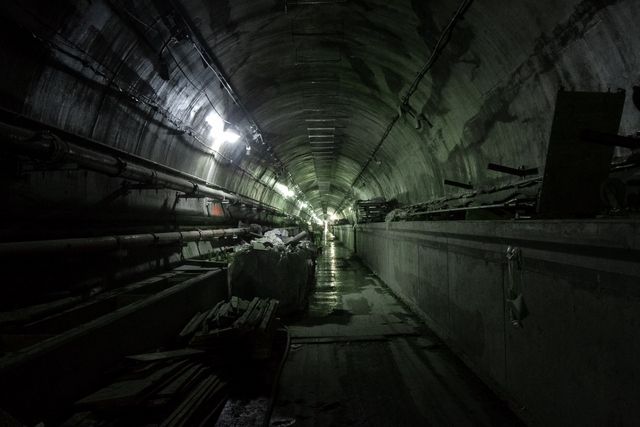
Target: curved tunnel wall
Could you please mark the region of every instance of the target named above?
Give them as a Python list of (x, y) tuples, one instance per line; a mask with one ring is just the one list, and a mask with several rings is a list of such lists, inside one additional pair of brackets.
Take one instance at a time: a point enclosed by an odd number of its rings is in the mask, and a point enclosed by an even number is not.
[[(457, 24), (448, 45), (401, 113), (401, 101), (460, 2), (452, 0), (328, 0), (324, 1), (240, 0), (60, 0), (14, 0), (1, 2), (0, 107), (195, 175), (216, 185), (297, 215), (301, 205), (280, 195), (275, 183), (297, 188), (318, 214), (348, 206), (351, 201), (379, 196), (415, 204), (446, 193), (443, 178), (488, 186), (509, 179), (486, 170), (487, 162), (542, 168), (558, 89), (581, 91), (626, 90), (627, 97), (620, 134), (635, 134), (640, 128), (640, 113), (630, 94), (640, 83), (640, 41), (635, 30), (640, 17), (638, 0), (525, 0), (517, 2), (475, 0)], [(633, 263), (632, 278), (610, 273), (606, 287), (586, 255), (575, 270), (556, 265), (557, 241), (551, 240), (543, 267), (553, 264), (556, 275), (579, 273), (596, 292), (585, 292), (583, 318), (596, 323), (616, 311), (611, 321), (621, 325), (613, 337), (602, 325), (594, 324), (603, 340), (613, 339), (629, 364), (629, 383), (616, 389), (617, 362), (595, 359), (583, 363), (580, 350), (551, 370), (526, 349), (531, 341), (546, 346), (544, 333), (528, 341), (512, 332), (505, 338), (504, 283), (504, 241), (490, 245), (494, 262), (487, 262), (487, 248), (476, 242), (481, 231), (472, 224), (407, 223), (369, 226), (368, 241), (355, 239), (360, 254), (381, 276), (427, 314), (445, 306), (441, 287), (456, 285), (462, 296), (456, 300), (468, 313), (488, 309), (498, 321), (485, 331), (486, 337), (501, 336), (502, 344), (479, 349), (462, 311), (458, 324), (442, 315), (443, 337), (455, 326), (469, 342), (470, 355), (478, 357), (491, 378), (550, 420), (560, 404), (581, 393), (583, 401), (591, 401), (590, 390), (612, 390), (610, 397), (619, 409), (617, 419), (622, 420), (637, 387), (634, 350), (624, 339), (635, 331), (635, 290), (637, 243), (632, 249)], [(82, 219), (85, 209), (99, 210), (120, 185), (116, 180), (71, 168), (13, 176), (5, 200), (5, 209), (39, 214), (46, 221), (52, 209)], [(443, 243), (437, 235), (408, 243), (393, 239), (394, 229), (465, 228), (463, 246), (473, 246), (474, 266), (493, 269), (489, 280), (498, 296), (481, 308), (483, 289), (465, 299), (474, 270), (458, 268), (453, 279), (437, 265)], [(530, 321), (543, 326), (525, 329), (525, 334), (556, 330), (555, 320), (568, 316), (563, 302), (579, 292), (570, 276), (557, 283), (555, 276), (527, 287), (535, 298)], [(135, 192), (112, 203), (110, 212), (128, 213), (144, 208), (149, 218), (171, 209), (176, 194), (163, 190)], [(214, 109), (249, 136), (250, 156), (243, 142), (211, 152), (207, 117)], [(532, 382), (555, 371), (567, 378), (564, 401), (550, 394), (524, 395), (517, 381)], [(312, 126), (333, 128), (334, 146), (325, 162), (311, 146)], [(569, 339), (593, 343), (592, 332), (574, 320), (565, 336), (555, 337), (549, 348), (561, 353)], [(196, 49), (204, 49), (225, 74), (252, 119), (234, 101)], [(600, 380), (603, 388), (575, 385), (575, 377), (604, 367)], [(607, 408), (593, 406), (581, 414), (583, 423), (607, 423)], [(177, 210), (189, 215), (202, 215), (208, 208), (203, 200), (182, 200)], [(497, 357), (510, 345), (527, 357), (509, 364)], [(260, 126), (266, 145), (252, 139), (249, 128), (253, 118)], [(637, 236), (611, 226), (601, 232), (609, 241), (621, 235)], [(58, 264), (62, 276), (84, 262), (81, 256), (71, 264)], [(495, 239), (495, 225), (485, 223), (487, 240)], [(399, 115), (385, 142), (375, 151), (388, 126)], [(51, 271), (41, 267), (44, 287), (51, 283)], [(599, 294), (610, 285), (624, 297)], [(448, 248), (444, 259), (464, 265)], [(612, 243), (597, 249), (606, 257)], [(196, 33), (187, 34), (183, 17)], [(393, 255), (410, 266), (389, 261)], [(1, 173), (10, 173), (1, 157)], [(536, 228), (526, 240), (539, 238)], [(560, 225), (553, 238), (564, 236)], [(115, 256), (109, 263), (122, 268)], [(108, 270), (102, 258), (98, 270)], [(565, 410), (566, 424), (574, 421)], [(551, 291), (539, 291), (541, 282)], [(578, 226), (572, 233), (585, 234)]]
[[(20, 6), (3, 5), (10, 11), (5, 15), (10, 25), (3, 26), (5, 39), (18, 39), (20, 43), (4, 46), (8, 67), (3, 83), (3, 107), (42, 122), (101, 142), (203, 178), (219, 186), (259, 200), (263, 203), (297, 213), (299, 208), (275, 191), (276, 178), (261, 145), (252, 156), (245, 156), (245, 143), (225, 144), (216, 153), (212, 150), (206, 118), (213, 110), (230, 119), (235, 108), (209, 69), (204, 68), (196, 51), (183, 43), (168, 47), (160, 54), (163, 45), (170, 37), (161, 22), (144, 32), (122, 16), (114, 3), (94, 3), (70, 2), (46, 6), (44, 2), (24, 3)], [(67, 173), (64, 195), (44, 191), (37, 195), (53, 201), (65, 199), (79, 204), (94, 203), (104, 195), (103, 187), (109, 188), (112, 180), (102, 177), (71, 176)], [(166, 204), (168, 196), (141, 195), (124, 206), (138, 204), (154, 206)], [(195, 202), (187, 210), (203, 210)]]
[[(638, 39), (631, 30), (640, 15), (640, 5), (632, 0), (594, 0), (506, 2), (491, 0), (473, 2), (457, 26), (446, 49), (409, 102), (409, 112), (403, 113), (376, 154), (373, 150), (398, 111), (401, 98), (433, 50), (436, 41), (459, 4), (451, 0), (382, 2), (323, 2), (310, 6), (277, 1), (181, 1), (149, 0), (132, 3), (117, 0), (48, 2), (34, 1), (4, 3), (3, 39), (15, 41), (2, 47), (6, 66), (1, 85), (3, 107), (199, 176), (228, 189), (297, 214), (299, 208), (272, 189), (276, 180), (290, 186), (286, 172), (316, 210), (345, 208), (351, 200), (382, 196), (405, 203), (418, 203), (449, 191), (441, 185), (444, 178), (482, 185), (499, 183), (504, 177), (485, 170), (487, 162), (542, 167), (557, 90), (631, 90), (640, 80)], [(174, 12), (177, 8), (186, 17), (236, 90), (242, 102), (259, 125), (269, 145), (254, 144), (251, 155), (247, 155), (243, 144), (225, 145), (217, 157), (209, 154), (206, 117), (215, 107), (222, 116), (247, 131), (247, 116), (234, 103), (188, 39)], [(317, 166), (308, 140), (308, 117), (336, 117), (336, 146), (330, 166)], [(621, 127), (622, 134), (633, 134), (640, 126), (640, 116), (629, 95)], [(269, 146), (286, 167), (283, 171), (266, 155)], [(328, 188), (321, 189), (320, 174), (331, 183)], [(356, 181), (369, 158), (373, 160)]]

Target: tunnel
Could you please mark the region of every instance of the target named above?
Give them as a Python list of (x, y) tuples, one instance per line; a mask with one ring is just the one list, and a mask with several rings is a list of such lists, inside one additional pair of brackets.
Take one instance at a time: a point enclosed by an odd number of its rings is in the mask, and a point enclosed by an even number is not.
[(137, 425), (292, 426), (634, 426), (640, 418), (640, 34), (640, 2), (633, 0), (4, 0), (0, 5), (0, 188), (4, 189), (0, 213), (0, 424), (8, 426), (132, 426)]

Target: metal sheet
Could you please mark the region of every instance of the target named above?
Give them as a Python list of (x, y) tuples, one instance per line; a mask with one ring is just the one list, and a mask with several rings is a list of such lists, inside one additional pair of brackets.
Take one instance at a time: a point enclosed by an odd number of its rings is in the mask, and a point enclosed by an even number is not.
[(603, 209), (600, 193), (601, 184), (608, 177), (613, 151), (613, 147), (586, 142), (579, 137), (584, 130), (591, 130), (608, 133), (617, 134), (625, 98), (625, 93), (573, 92), (559, 91), (548, 149), (539, 207), (540, 214), (550, 217), (564, 217), (590, 215), (596, 214)]

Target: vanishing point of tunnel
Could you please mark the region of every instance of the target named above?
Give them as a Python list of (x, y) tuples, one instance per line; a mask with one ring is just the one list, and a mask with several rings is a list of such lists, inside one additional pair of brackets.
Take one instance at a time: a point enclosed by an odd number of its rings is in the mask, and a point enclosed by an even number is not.
[(6, 0), (0, 2), (0, 365), (0, 426), (276, 426), (635, 426), (640, 424), (640, 95), (640, 1), (628, 0)]

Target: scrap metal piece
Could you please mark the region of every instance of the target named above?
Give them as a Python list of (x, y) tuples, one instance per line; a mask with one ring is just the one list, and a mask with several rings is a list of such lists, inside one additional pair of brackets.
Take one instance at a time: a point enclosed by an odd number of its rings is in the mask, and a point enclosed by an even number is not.
[(526, 168), (523, 166), (519, 168), (514, 168), (494, 163), (489, 163), (487, 167), (489, 171), (490, 170), (507, 174), (521, 177), (525, 177), (533, 175), (537, 175), (539, 173), (538, 168)]
[(473, 185), (456, 181), (446, 179), (443, 181), (445, 185), (452, 186), (469, 190), (471, 190), (474, 188)]
[(606, 209), (601, 200), (601, 185), (609, 176), (614, 149), (611, 145), (584, 143), (584, 128), (604, 134), (617, 134), (625, 99), (625, 93), (575, 92), (560, 91), (557, 98), (554, 118), (548, 148), (543, 181), (538, 209), (541, 216), (558, 218), (581, 216), (592, 216)]

